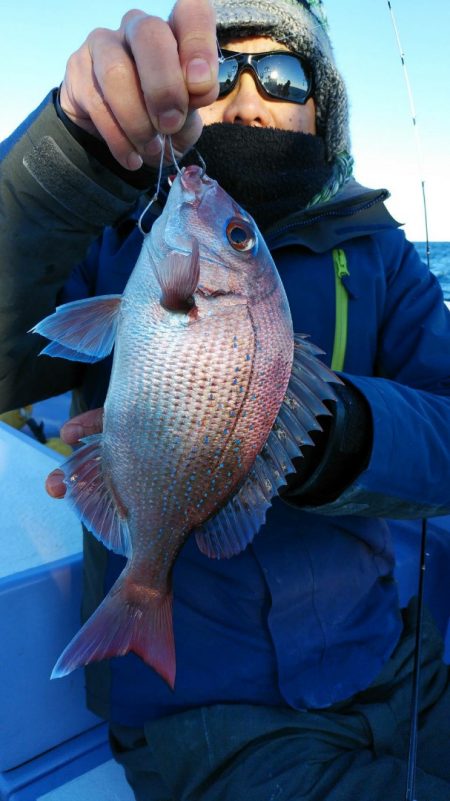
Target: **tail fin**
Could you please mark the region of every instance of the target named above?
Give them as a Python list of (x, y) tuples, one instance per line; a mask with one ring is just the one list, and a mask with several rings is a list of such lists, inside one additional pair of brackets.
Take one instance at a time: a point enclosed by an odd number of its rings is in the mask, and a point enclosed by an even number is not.
[(61, 678), (77, 668), (87, 664), (116, 656), (124, 655), (132, 651), (141, 657), (148, 665), (156, 670), (173, 690), (176, 669), (172, 619), (172, 595), (170, 591), (164, 595), (150, 588), (132, 583), (132, 575), (125, 577), (121, 576), (101, 604), (61, 654), (53, 670), (51, 678)]

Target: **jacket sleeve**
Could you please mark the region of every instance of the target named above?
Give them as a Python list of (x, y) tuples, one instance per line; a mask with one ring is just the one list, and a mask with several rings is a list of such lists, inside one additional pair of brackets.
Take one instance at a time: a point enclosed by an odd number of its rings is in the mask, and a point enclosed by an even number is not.
[(321, 514), (375, 516), (398, 518), (417, 518), (450, 513), (450, 313), (443, 300), (442, 291), (436, 278), (421, 261), (413, 245), (405, 240), (400, 231), (387, 236), (380, 246), (387, 269), (384, 310), (379, 327), (378, 363), (375, 376), (359, 376), (343, 373), (341, 377), (363, 395), (369, 407), (372, 419), (373, 443), (367, 467), (357, 477), (334, 501), (318, 506), (304, 508)]
[(80, 383), (83, 367), (79, 364), (37, 355), (45, 343), (41, 337), (27, 333), (34, 324), (53, 311), (58, 302), (58, 296), (73, 267), (83, 260), (90, 244), (99, 236), (105, 226), (115, 224), (133, 208), (141, 192), (96, 160), (69, 132), (56, 113), (54, 103), (56, 94), (55, 90), (0, 147), (0, 412), (64, 392)]

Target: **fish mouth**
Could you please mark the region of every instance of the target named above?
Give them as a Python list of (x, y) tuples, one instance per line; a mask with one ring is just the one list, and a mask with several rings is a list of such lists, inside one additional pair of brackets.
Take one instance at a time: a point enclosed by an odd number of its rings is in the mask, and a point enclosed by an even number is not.
[(202, 185), (209, 183), (211, 179), (206, 176), (204, 170), (197, 165), (190, 165), (182, 169), (180, 176), (181, 182), (184, 188), (189, 191), (194, 191)]
[(187, 195), (185, 198), (186, 203), (200, 206), (203, 202), (206, 196), (217, 182), (207, 176), (202, 168), (197, 165), (189, 165), (183, 169), (179, 177), (182, 188)]

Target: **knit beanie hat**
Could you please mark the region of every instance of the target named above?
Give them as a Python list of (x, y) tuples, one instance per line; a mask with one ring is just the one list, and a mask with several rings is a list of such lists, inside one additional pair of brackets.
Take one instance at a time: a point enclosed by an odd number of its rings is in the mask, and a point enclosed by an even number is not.
[(347, 94), (343, 80), (336, 67), (331, 44), (327, 31), (327, 21), (321, 0), (212, 0), (216, 13), (218, 37), (220, 42), (252, 35), (267, 35), (302, 55), (310, 62), (314, 75), (314, 97), (316, 105), (316, 117), (317, 133), (324, 138), (327, 159), (329, 163), (345, 162), (347, 171), (351, 168)]

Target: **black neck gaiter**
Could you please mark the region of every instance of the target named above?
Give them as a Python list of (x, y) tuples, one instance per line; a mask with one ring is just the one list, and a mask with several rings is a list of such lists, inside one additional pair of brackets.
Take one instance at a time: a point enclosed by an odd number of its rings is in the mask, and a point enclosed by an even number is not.
[(195, 147), (181, 161), (182, 166), (200, 162), (196, 152), (200, 153), (206, 164), (206, 172), (245, 209), (253, 216), (258, 225), (264, 230), (281, 218), (304, 208), (313, 197), (320, 191), (331, 174), (332, 168), (325, 160), (325, 147), (322, 138), (310, 134), (267, 128), (262, 128), (226, 123), (215, 123), (204, 127), (202, 134)]

